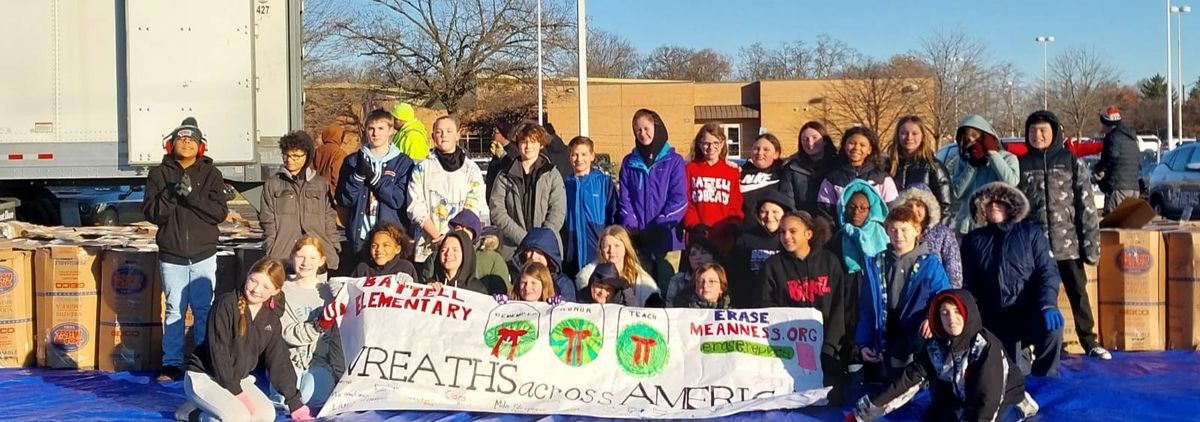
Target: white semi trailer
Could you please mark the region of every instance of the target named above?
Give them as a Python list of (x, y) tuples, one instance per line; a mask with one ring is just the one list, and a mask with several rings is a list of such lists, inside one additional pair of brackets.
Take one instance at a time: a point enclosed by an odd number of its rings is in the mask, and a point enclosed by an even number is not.
[(255, 201), (267, 168), (280, 163), (274, 144), (283, 133), (302, 128), (301, 18), (302, 0), (40, 0), (32, 1), (4, 1), (0, 11), (0, 117), (0, 195), (21, 198), (19, 216), (54, 225), (64, 213), (48, 186), (64, 184), (141, 186), (150, 167), (162, 162), (164, 137), (187, 116), (195, 116), (208, 141), (207, 153), (218, 165), (229, 183)]

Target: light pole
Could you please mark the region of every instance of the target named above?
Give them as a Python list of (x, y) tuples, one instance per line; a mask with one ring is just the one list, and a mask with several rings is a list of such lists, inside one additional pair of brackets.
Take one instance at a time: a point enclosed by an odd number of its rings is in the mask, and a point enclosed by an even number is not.
[(1168, 87), (1166, 95), (1166, 109), (1167, 131), (1166, 131), (1168, 150), (1172, 150), (1176, 147), (1173, 135), (1174, 130), (1173, 105), (1173, 99), (1170, 91), (1174, 86), (1172, 76), (1173, 63), (1172, 59), (1171, 42), (1171, 22), (1172, 6), (1170, 6), (1170, 0), (1166, 0), (1166, 54), (1167, 52), (1166, 86)]
[(579, 60), (578, 77), (579, 134), (582, 136), (587, 136), (589, 131), (588, 84), (587, 57), (586, 38), (587, 34), (585, 6), (586, 0), (577, 0), (577, 12), (578, 44), (577, 48)]
[(541, 0), (538, 0), (538, 126), (545, 125), (546, 122), (541, 119), (545, 119), (541, 116), (546, 112), (542, 111), (541, 94)]
[(1047, 54), (1048, 44), (1055, 41), (1055, 37), (1051, 36), (1037, 36), (1034, 41), (1042, 44), (1043, 48), (1043, 109), (1048, 109), (1048, 52)]
[(1185, 95), (1184, 90), (1184, 76), (1182, 65), (1182, 52), (1181, 21), (1182, 15), (1192, 12), (1190, 6), (1185, 5), (1183, 6), (1171, 6), (1169, 12), (1176, 15), (1176, 36), (1177, 57), (1179, 81), (1179, 88), (1178, 92), (1180, 96), (1177, 106), (1179, 126), (1179, 139), (1184, 139), (1184, 126), (1183, 107)]
[(954, 73), (953, 77), (954, 87), (953, 91), (954, 109), (954, 114), (952, 117), (951, 122), (958, 122), (959, 112), (959, 94), (960, 74), (963, 70), (963, 64), (965, 61), (964, 57), (954, 56), (949, 58), (951, 65), (951, 69)]
[(1007, 114), (1009, 115), (1010, 125), (1010, 136), (1016, 137), (1015, 132), (1016, 128), (1014, 104), (1014, 81), (1010, 79), (1006, 81), (1008, 91), (1008, 105)]

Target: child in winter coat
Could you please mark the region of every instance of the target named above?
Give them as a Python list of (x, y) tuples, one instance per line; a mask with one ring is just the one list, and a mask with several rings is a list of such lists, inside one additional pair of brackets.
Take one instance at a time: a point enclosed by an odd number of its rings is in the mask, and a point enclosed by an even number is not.
[(982, 325), (974, 297), (965, 290), (949, 290), (936, 295), (930, 303), (926, 321), (934, 336), (926, 349), (879, 393), (861, 398), (845, 420), (864, 422), (872, 421), (900, 407), (914, 396), (921, 383), (928, 381), (933, 400), (924, 419), (931, 421), (970, 421), (1017, 420), (1037, 414), (1037, 403), (1025, 392), (1024, 378), (1010, 363), (1005, 351), (997, 337)]
[(799, 132), (797, 153), (788, 159), (784, 167), (780, 190), (793, 200), (792, 209), (808, 211), (815, 216), (836, 220), (831, 208), (819, 204), (818, 194), (827, 173), (832, 166), (837, 163), (838, 151), (823, 124), (817, 121), (810, 121), (802, 125)]
[(565, 251), (562, 272), (570, 277), (574, 277), (582, 267), (596, 258), (600, 235), (604, 228), (617, 222), (617, 213), (618, 205), (616, 188), (610, 175), (593, 168), (594, 156), (594, 143), (589, 137), (579, 136), (570, 141), (569, 148), (573, 174), (563, 178), (567, 201), (567, 215), (562, 237)]
[(889, 208), (904, 206), (911, 208), (924, 223), (919, 241), (929, 247), (930, 251), (940, 259), (953, 288), (962, 288), (962, 276), (961, 251), (957, 237), (951, 227), (944, 223), (943, 208), (924, 184), (916, 183), (903, 191), (897, 199), (889, 204)]
[[(450, 231), (463, 231), (475, 244), (475, 278), (484, 281), (484, 285), (491, 285), (495, 283), (501, 283), (505, 286), (505, 290), (511, 289), (511, 272), (507, 265), (498, 252), (500, 242), (498, 237), (494, 234), (485, 232), (482, 227), (482, 223), (475, 213), (469, 209), (464, 209), (449, 221)], [(428, 280), (433, 278), (440, 260), (433, 255), (434, 259), (427, 259), (423, 266), (420, 280)]]
[[(560, 294), (559, 299), (571, 302), (576, 300), (575, 292), (576, 288), (574, 281), (562, 274), (561, 269), (561, 259), (555, 234), (548, 229), (536, 228), (529, 232), (518, 248), (512, 262), (512, 279), (520, 281), (528, 264), (536, 262), (542, 264), (548, 269), (549, 279), (554, 288)], [(513, 291), (517, 291), (518, 287), (514, 282)]]
[(757, 212), (757, 204), (769, 193), (781, 193), (786, 185), (782, 181), (784, 173), (784, 161), (779, 158), (783, 148), (780, 141), (774, 134), (765, 133), (758, 136), (751, 146), (749, 159), (741, 166), (740, 187), (743, 197), (742, 211), (744, 216), (743, 228), (751, 228), (757, 225), (753, 217)]
[(861, 272), (866, 258), (876, 256), (886, 249), (889, 239), (883, 226), (888, 210), (884, 201), (868, 183), (860, 180), (852, 180), (842, 192), (836, 215), (840, 218), (839, 230), (829, 242), (829, 249), (843, 258), (848, 273), (853, 275)]
[(927, 245), (918, 242), (924, 223), (910, 207), (899, 207), (891, 210), (884, 224), (891, 242), (887, 250), (867, 259), (859, 296), (856, 341), (856, 347), (863, 361), (878, 364), (884, 379), (897, 374), (912, 361), (913, 355), (920, 351), (930, 334), (925, 308), (934, 294), (950, 288), (949, 281), (940, 261)]
[(682, 231), (680, 226), (686, 213), (688, 201), (687, 180), (684, 160), (668, 143), (668, 133), (662, 120), (656, 112), (646, 109), (640, 109), (634, 115), (632, 124), (635, 140), (634, 149), (622, 161), (619, 179), (619, 209), (620, 225), (628, 229), (631, 237), (639, 247), (640, 258), (647, 271), (657, 284), (657, 290), (665, 290), (670, 278), (675, 272), (683, 245)]
[(686, 292), (693, 290), (693, 279), (695, 270), (704, 264), (721, 262), (721, 255), (716, 245), (704, 237), (698, 235), (689, 237), (688, 246), (685, 250), (685, 259), (681, 261), (680, 271), (672, 277), (665, 295), (665, 302), (674, 304), (677, 297), (686, 296)]
[(277, 415), (270, 400), (255, 384), (255, 379), (251, 374), (260, 362), (264, 363), (272, 386), (281, 393), (293, 420), (309, 420), (313, 418), (309, 407), (305, 405), (297, 388), (296, 374), (289, 360), (288, 348), (283, 338), (280, 317), (284, 300), (281, 290), (285, 280), (284, 264), (276, 260), (264, 258), (250, 268), (245, 285), (241, 291), (227, 293), (217, 300), (207, 323), (210, 334), (195, 350), (189, 359), (184, 389), (189, 401), (176, 412), (177, 419), (188, 420), (195, 418), (216, 419), (227, 421), (274, 421)]
[(846, 363), (850, 361), (853, 341), (851, 316), (849, 312), (854, 297), (846, 278), (845, 270), (840, 260), (828, 250), (813, 247), (809, 244), (813, 236), (813, 218), (806, 212), (795, 212), (784, 216), (781, 227), (781, 241), (784, 251), (774, 255), (766, 261), (763, 271), (764, 283), (761, 307), (805, 307), (818, 309), (823, 314), (824, 340), (821, 352), (821, 360), (825, 385), (834, 387), (828, 396), (832, 405), (840, 405), (847, 381)]
[(602, 263), (597, 265), (589, 277), (587, 286), (576, 292), (580, 303), (601, 304), (609, 303), (625, 305), (625, 295), (620, 293), (629, 288), (629, 283), (621, 275), (616, 265), (609, 263)]
[(519, 154), (498, 176), (489, 197), (491, 224), (497, 229), (501, 242), (500, 254), (506, 259), (511, 259), (516, 249), (531, 229), (540, 227), (551, 230), (556, 237), (563, 226), (566, 215), (566, 200), (562, 176), (553, 163), (543, 152), (543, 148), (550, 142), (550, 135), (534, 122), (524, 122), (513, 129), (512, 138), (518, 146)]
[(162, 370), (157, 378), (158, 382), (177, 381), (183, 376), (184, 314), (190, 306), (195, 320), (194, 340), (202, 343), (206, 336), (207, 318), (213, 299), (217, 267), (218, 224), (224, 221), (228, 212), (224, 190), (223, 176), (210, 158), (204, 155), (207, 143), (194, 118), (188, 117), (167, 137), (162, 165), (153, 168), (148, 175), (142, 209), (147, 220), (158, 226), (156, 242), (159, 249), (160, 271), (165, 297)]
[[(982, 323), (1003, 342), (1010, 356), (1026, 375), (1055, 376), (1061, 353), (1063, 317), (1057, 306), (1058, 291), (1061, 279), (1050, 251), (1051, 247), (1045, 233), (1025, 216), (1029, 213), (1029, 202), (1021, 191), (1002, 182), (995, 182), (982, 186), (970, 199), (977, 227), (963, 238), (964, 287), (978, 297)], [(1024, 349), (1032, 345), (1034, 349), (1034, 358), (1032, 362)]]
[(327, 266), (330, 271), (339, 269), (337, 217), (325, 178), (319, 175), (310, 165), (315, 154), (314, 140), (304, 130), (287, 134), (280, 138), (279, 144), (284, 163), (264, 184), (259, 219), (264, 232), (266, 256), (282, 260), (289, 258), (291, 250), (299, 239), (306, 236), (318, 236), (327, 249), (323, 252), (328, 258)]
[(714, 244), (719, 246), (724, 254), (728, 254), (744, 217), (742, 210), (742, 194), (740, 189), (738, 169), (726, 161), (728, 146), (724, 132), (718, 123), (707, 123), (698, 131), (693, 144), (692, 159), (685, 167), (687, 178), (688, 206), (682, 223), (689, 235), (711, 239)]
[(397, 226), (390, 223), (381, 223), (370, 232), (370, 242), (368, 246), (363, 252), (364, 259), (353, 271), (350, 276), (355, 278), (360, 277), (391, 275), (400, 273), (407, 274), (414, 281), (419, 280), (414, 266), (408, 259), (408, 252), (411, 252), (412, 242), (404, 232)]
[(845, 131), (843, 136), (840, 163), (832, 167), (825, 176), (818, 193), (818, 201), (823, 204), (829, 215), (836, 215), (831, 212), (843, 197), (843, 191), (853, 180), (861, 180), (869, 184), (885, 202), (893, 200), (898, 194), (896, 185), (891, 176), (881, 168), (878, 136), (870, 129), (863, 127), (855, 127)]
[(545, 302), (555, 306), (564, 302), (563, 298), (556, 293), (555, 284), (552, 279), (550, 271), (547, 266), (540, 262), (532, 261), (525, 264), (519, 272), (518, 281), (509, 293), (493, 295), (497, 302), (503, 304), (511, 300), (531, 302)]
[(679, 308), (708, 309), (729, 309), (731, 305), (731, 299), (729, 295), (728, 282), (726, 273), (721, 265), (714, 262), (702, 263), (695, 268), (690, 278), (692, 282), (687, 291), (681, 293), (674, 298), (673, 305)]
[[(782, 250), (779, 238), (779, 231), (782, 219), (785, 214), (792, 211), (792, 200), (779, 191), (770, 191), (763, 194), (758, 202), (755, 214), (756, 220), (754, 226), (741, 234), (736, 241), (734, 249), (726, 264), (730, 278), (733, 282), (730, 286), (730, 294), (735, 308), (746, 308), (754, 306), (762, 297), (762, 269), (767, 259)], [(823, 240), (813, 244), (823, 244)]]
[(583, 268), (577, 276), (576, 285), (580, 287), (588, 285), (594, 272), (600, 266), (606, 263), (615, 265), (620, 276), (629, 283), (629, 287), (621, 290), (622, 300), (625, 305), (643, 307), (663, 307), (665, 304), (659, 289), (653, 278), (643, 270), (637, 252), (629, 235), (623, 227), (614, 225), (605, 229), (600, 240), (600, 252), (596, 260)]
[(989, 122), (979, 115), (966, 116), (959, 124), (955, 139), (959, 153), (957, 159), (947, 163), (951, 173), (951, 178), (955, 197), (960, 199), (959, 207), (955, 211), (955, 229), (960, 234), (965, 234), (975, 228), (973, 216), (970, 210), (969, 196), (983, 185), (997, 181), (1017, 186), (1020, 176), (1020, 167), (1017, 157), (1005, 149)]
[(432, 255), (435, 243), (450, 229), (449, 222), (460, 213), (470, 209), (481, 221), (490, 219), (483, 174), (475, 163), (467, 157), (465, 151), (459, 145), (460, 134), (457, 119), (450, 116), (443, 116), (434, 121), (432, 137), (435, 147), (427, 158), (417, 163), (413, 172), (411, 181), (407, 188), (411, 200), (406, 212), (413, 225), (416, 247), (413, 259), (420, 266)]
[(348, 155), (342, 165), (337, 192), (338, 203), (350, 211), (350, 221), (346, 223), (345, 233), (351, 250), (358, 251), (369, 241), (368, 235), (379, 223), (387, 222), (408, 228), (409, 222), (406, 210), (409, 202), (408, 188), (414, 162), (391, 142), (392, 135), (396, 132), (392, 115), (381, 109), (370, 112), (365, 120), (366, 141), (359, 153)]
[(291, 363), (299, 379), (298, 387), (303, 401), (318, 407), (325, 402), (344, 370), (342, 351), (337, 332), (323, 329), (319, 322), (324, 306), (333, 302), (342, 283), (327, 281), (316, 272), (327, 260), (321, 239), (314, 236), (302, 237), (294, 246), (290, 259), (292, 274), (283, 286), (282, 291), (287, 300), (280, 317), (283, 330), (283, 338), (288, 347)]
[[(894, 138), (888, 148), (887, 168), (899, 190), (906, 190), (916, 185), (921, 185), (926, 187), (942, 209), (950, 209), (953, 197), (951, 184), (946, 167), (935, 157), (937, 143), (931, 136), (926, 140), (926, 130), (921, 118), (915, 115), (908, 115), (900, 118), (896, 125)], [(949, 223), (951, 219), (947, 218), (946, 221), (936, 221)]]

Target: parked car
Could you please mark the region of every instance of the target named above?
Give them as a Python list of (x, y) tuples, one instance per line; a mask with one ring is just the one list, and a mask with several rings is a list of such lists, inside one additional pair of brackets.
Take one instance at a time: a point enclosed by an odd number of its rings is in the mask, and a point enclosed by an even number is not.
[(52, 189), (63, 205), (70, 203), (76, 203), (79, 209), (80, 223), (86, 226), (92, 225), (111, 226), (123, 225), (143, 221), (144, 217), (141, 207), (144, 195), (144, 186), (140, 185), (132, 186), (72, 187), (56, 187)]
[(1149, 202), (1160, 215), (1171, 218), (1195, 217), (1197, 213), (1191, 210), (1200, 207), (1200, 143), (1190, 143), (1178, 147), (1164, 155), (1160, 163), (1156, 165), (1150, 175), (1149, 182)]

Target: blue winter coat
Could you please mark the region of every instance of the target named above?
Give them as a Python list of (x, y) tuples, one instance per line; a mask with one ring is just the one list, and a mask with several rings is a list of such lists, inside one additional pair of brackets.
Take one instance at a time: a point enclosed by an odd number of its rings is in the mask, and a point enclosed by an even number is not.
[(359, 251), (366, 242), (365, 238), (360, 236), (357, 228), (362, 226), (367, 210), (369, 195), (373, 193), (378, 203), (378, 212), (376, 218), (376, 226), (381, 222), (389, 222), (408, 229), (407, 206), (409, 201), (408, 194), (408, 187), (414, 166), (412, 160), (402, 153), (384, 164), (383, 173), (377, 186), (372, 187), (355, 174), (362, 156), (357, 153), (347, 155), (342, 165), (336, 190), (338, 203), (351, 209), (351, 219), (346, 226), (346, 236), (353, 251)]
[(668, 144), (662, 148), (649, 168), (635, 149), (623, 159), (619, 180), (619, 212), (620, 222), (625, 228), (639, 232), (643, 241), (638, 252), (646, 254), (659, 254), (683, 249), (683, 237), (680, 228), (687, 206), (687, 191), (685, 165), (684, 159)]
[[(863, 283), (859, 292), (858, 321), (855, 339), (858, 348), (869, 347), (878, 352), (888, 349), (885, 343), (888, 314), (886, 294), (888, 290), (884, 277), (891, 275), (895, 263), (893, 255), (888, 250), (874, 257), (867, 258), (864, 270)], [(934, 252), (927, 252), (918, 258), (909, 272), (910, 277), (903, 289), (898, 308), (900, 313), (898, 317), (899, 325), (907, 334), (902, 333), (898, 336), (894, 332), (891, 338), (912, 337), (919, 339), (919, 325), (928, 317), (927, 308), (929, 300), (938, 293), (951, 288), (948, 275)], [(898, 352), (905, 354), (920, 351), (918, 346), (915, 350), (903, 350)], [(903, 282), (901, 279), (892, 282)]]
[(551, 275), (554, 280), (555, 292), (564, 300), (570, 302), (576, 302), (576, 284), (562, 273), (562, 260), (557, 238), (553, 231), (549, 229), (538, 227), (530, 230), (517, 249), (510, 265), (514, 287), (519, 284), (520, 278), (520, 271), (525, 262), (522, 256), (526, 250), (534, 249), (542, 251), (548, 258)]
[(585, 265), (595, 260), (597, 254), (599, 239), (604, 228), (617, 222), (617, 195), (616, 188), (608, 174), (594, 169), (582, 177), (571, 175), (564, 180), (567, 203), (566, 221), (564, 228), (565, 267), (563, 272), (575, 274)]
[(1061, 280), (1056, 262), (1051, 254), (1049, 241), (1044, 231), (1031, 222), (1004, 222), (975, 229), (965, 236), (962, 243), (962, 254), (964, 285), (979, 301), (980, 312), (984, 317), (985, 326), (990, 326), (1011, 312), (1036, 312), (1057, 307), (1058, 288)]

